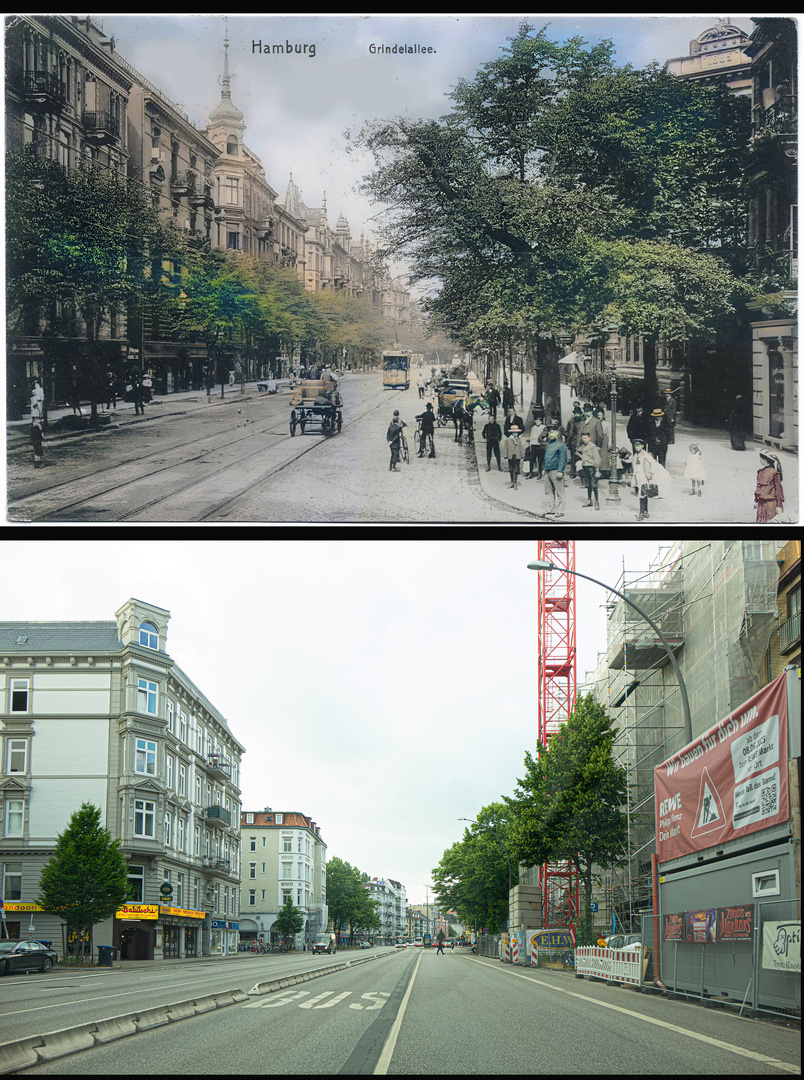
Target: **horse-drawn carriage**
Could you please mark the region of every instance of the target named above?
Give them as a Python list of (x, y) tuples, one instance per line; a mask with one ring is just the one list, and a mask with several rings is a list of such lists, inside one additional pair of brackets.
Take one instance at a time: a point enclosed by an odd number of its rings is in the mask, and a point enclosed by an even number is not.
[(464, 430), (468, 431), (469, 443), (473, 443), (473, 411), (485, 402), (482, 395), (472, 392), (469, 380), (449, 378), (445, 380), (438, 389), (438, 426), (444, 426), (451, 420), (454, 424), (456, 441), (461, 443)]
[(341, 431), (342, 424), (341, 398), (336, 380), (304, 380), (298, 383), (291, 395), (290, 435), (294, 436), (298, 427), (302, 434), (309, 430), (317, 428), (323, 434), (332, 435)]

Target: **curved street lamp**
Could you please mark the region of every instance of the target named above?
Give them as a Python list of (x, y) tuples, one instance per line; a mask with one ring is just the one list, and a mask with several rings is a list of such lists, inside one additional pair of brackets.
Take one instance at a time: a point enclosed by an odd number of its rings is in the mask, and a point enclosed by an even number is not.
[(639, 606), (616, 589), (587, 575), (561, 567), (555, 566), (547, 561), (538, 561), (528, 564), (528, 569), (540, 571), (550, 571), (555, 570), (588, 580), (600, 586), (617, 596), (637, 611), (640, 616), (645, 619), (660, 639), (675, 672), (681, 694), (685, 721), (685, 745), (692, 742), (692, 729), (690, 709), (686, 686), (678, 663), (670, 645), (662, 631), (652, 618)]

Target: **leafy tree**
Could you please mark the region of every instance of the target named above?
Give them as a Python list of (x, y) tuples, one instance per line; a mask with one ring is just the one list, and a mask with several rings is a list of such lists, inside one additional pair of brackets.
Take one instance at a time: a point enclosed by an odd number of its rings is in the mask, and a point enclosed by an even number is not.
[(290, 897), (285, 900), (284, 905), (278, 913), (275, 922), (275, 928), (282, 936), (285, 941), (296, 935), (302, 930), (304, 922), (303, 916), (298, 908), (294, 906)]
[(593, 866), (607, 868), (627, 865), (627, 824), (624, 812), (627, 790), (626, 771), (612, 758), (612, 748), (617, 732), (603, 707), (596, 703), (590, 694), (583, 698), (579, 696), (572, 714), (545, 746), (539, 742), (537, 759), (525, 753), (525, 778), (518, 780), (514, 796), (505, 800), (515, 821), (511, 832), (516, 858), (529, 866), (571, 860), (577, 865), (583, 884), (587, 930), (590, 926)]
[(86, 931), (109, 918), (127, 900), (129, 889), (126, 862), (119, 849), (120, 841), (112, 839), (108, 830), (101, 825), (101, 809), (83, 802), (80, 809), (73, 813), (66, 829), (57, 838), (54, 854), (41, 871), (37, 902), (45, 912), (59, 917), (69, 926), (79, 930), (83, 950)]
[(349, 926), (351, 940), (356, 930), (367, 930), (379, 928), (379, 918), (376, 912), (376, 902), (372, 901), (362, 883), (368, 880), (368, 876), (338, 857), (334, 857), (327, 862), (327, 903), (334, 928), (338, 932), (345, 924)]
[(505, 850), (511, 855), (511, 885), (518, 884), (518, 867), (513, 861), (512, 834), (507, 809), (502, 803), (493, 803), (477, 812), (477, 822), (465, 830), (463, 840), (454, 844), (444, 852), (440, 864), (432, 871), (435, 897), (440, 907), (456, 911), (464, 922), (486, 927), (493, 932), (504, 928), (508, 914), (509, 863)]

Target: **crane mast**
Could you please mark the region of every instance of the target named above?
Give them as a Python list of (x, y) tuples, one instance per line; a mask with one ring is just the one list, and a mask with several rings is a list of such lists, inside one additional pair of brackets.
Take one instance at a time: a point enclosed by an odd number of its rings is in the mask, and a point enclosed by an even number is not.
[[(538, 739), (545, 747), (550, 737), (566, 722), (574, 709), (577, 692), (576, 626), (576, 580), (573, 573), (545, 572), (539, 574), (538, 597)], [(543, 902), (543, 928), (569, 927), (579, 916), (579, 884), (576, 864), (569, 860), (564, 862), (543, 864), (539, 871)], [(538, 546), (538, 559), (547, 561), (562, 570), (575, 571), (575, 541), (539, 541)]]

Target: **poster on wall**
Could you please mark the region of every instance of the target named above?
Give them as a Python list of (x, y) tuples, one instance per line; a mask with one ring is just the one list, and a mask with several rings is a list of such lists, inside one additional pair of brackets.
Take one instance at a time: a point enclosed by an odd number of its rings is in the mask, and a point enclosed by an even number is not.
[(714, 943), (716, 939), (716, 912), (713, 908), (685, 913), (684, 930), (684, 940), (689, 943)]
[(784, 673), (717, 724), (655, 769), (655, 798), (658, 860), (662, 862), (723, 844), (727, 841), (790, 820), (787, 772), (788, 744), (787, 683)]
[(709, 943), (744, 940), (751, 941), (753, 937), (754, 921), (754, 904), (747, 905), (734, 905), (727, 907), (669, 914), (663, 916), (664, 924), (664, 940), (691, 943)]
[(767, 921), (763, 926), (762, 967), (778, 971), (795, 972), (800, 973), (801, 969), (800, 957), (801, 925), (800, 921)]
[(754, 925), (754, 904), (747, 905), (735, 905), (717, 909), (717, 941), (723, 941), (752, 940)]

